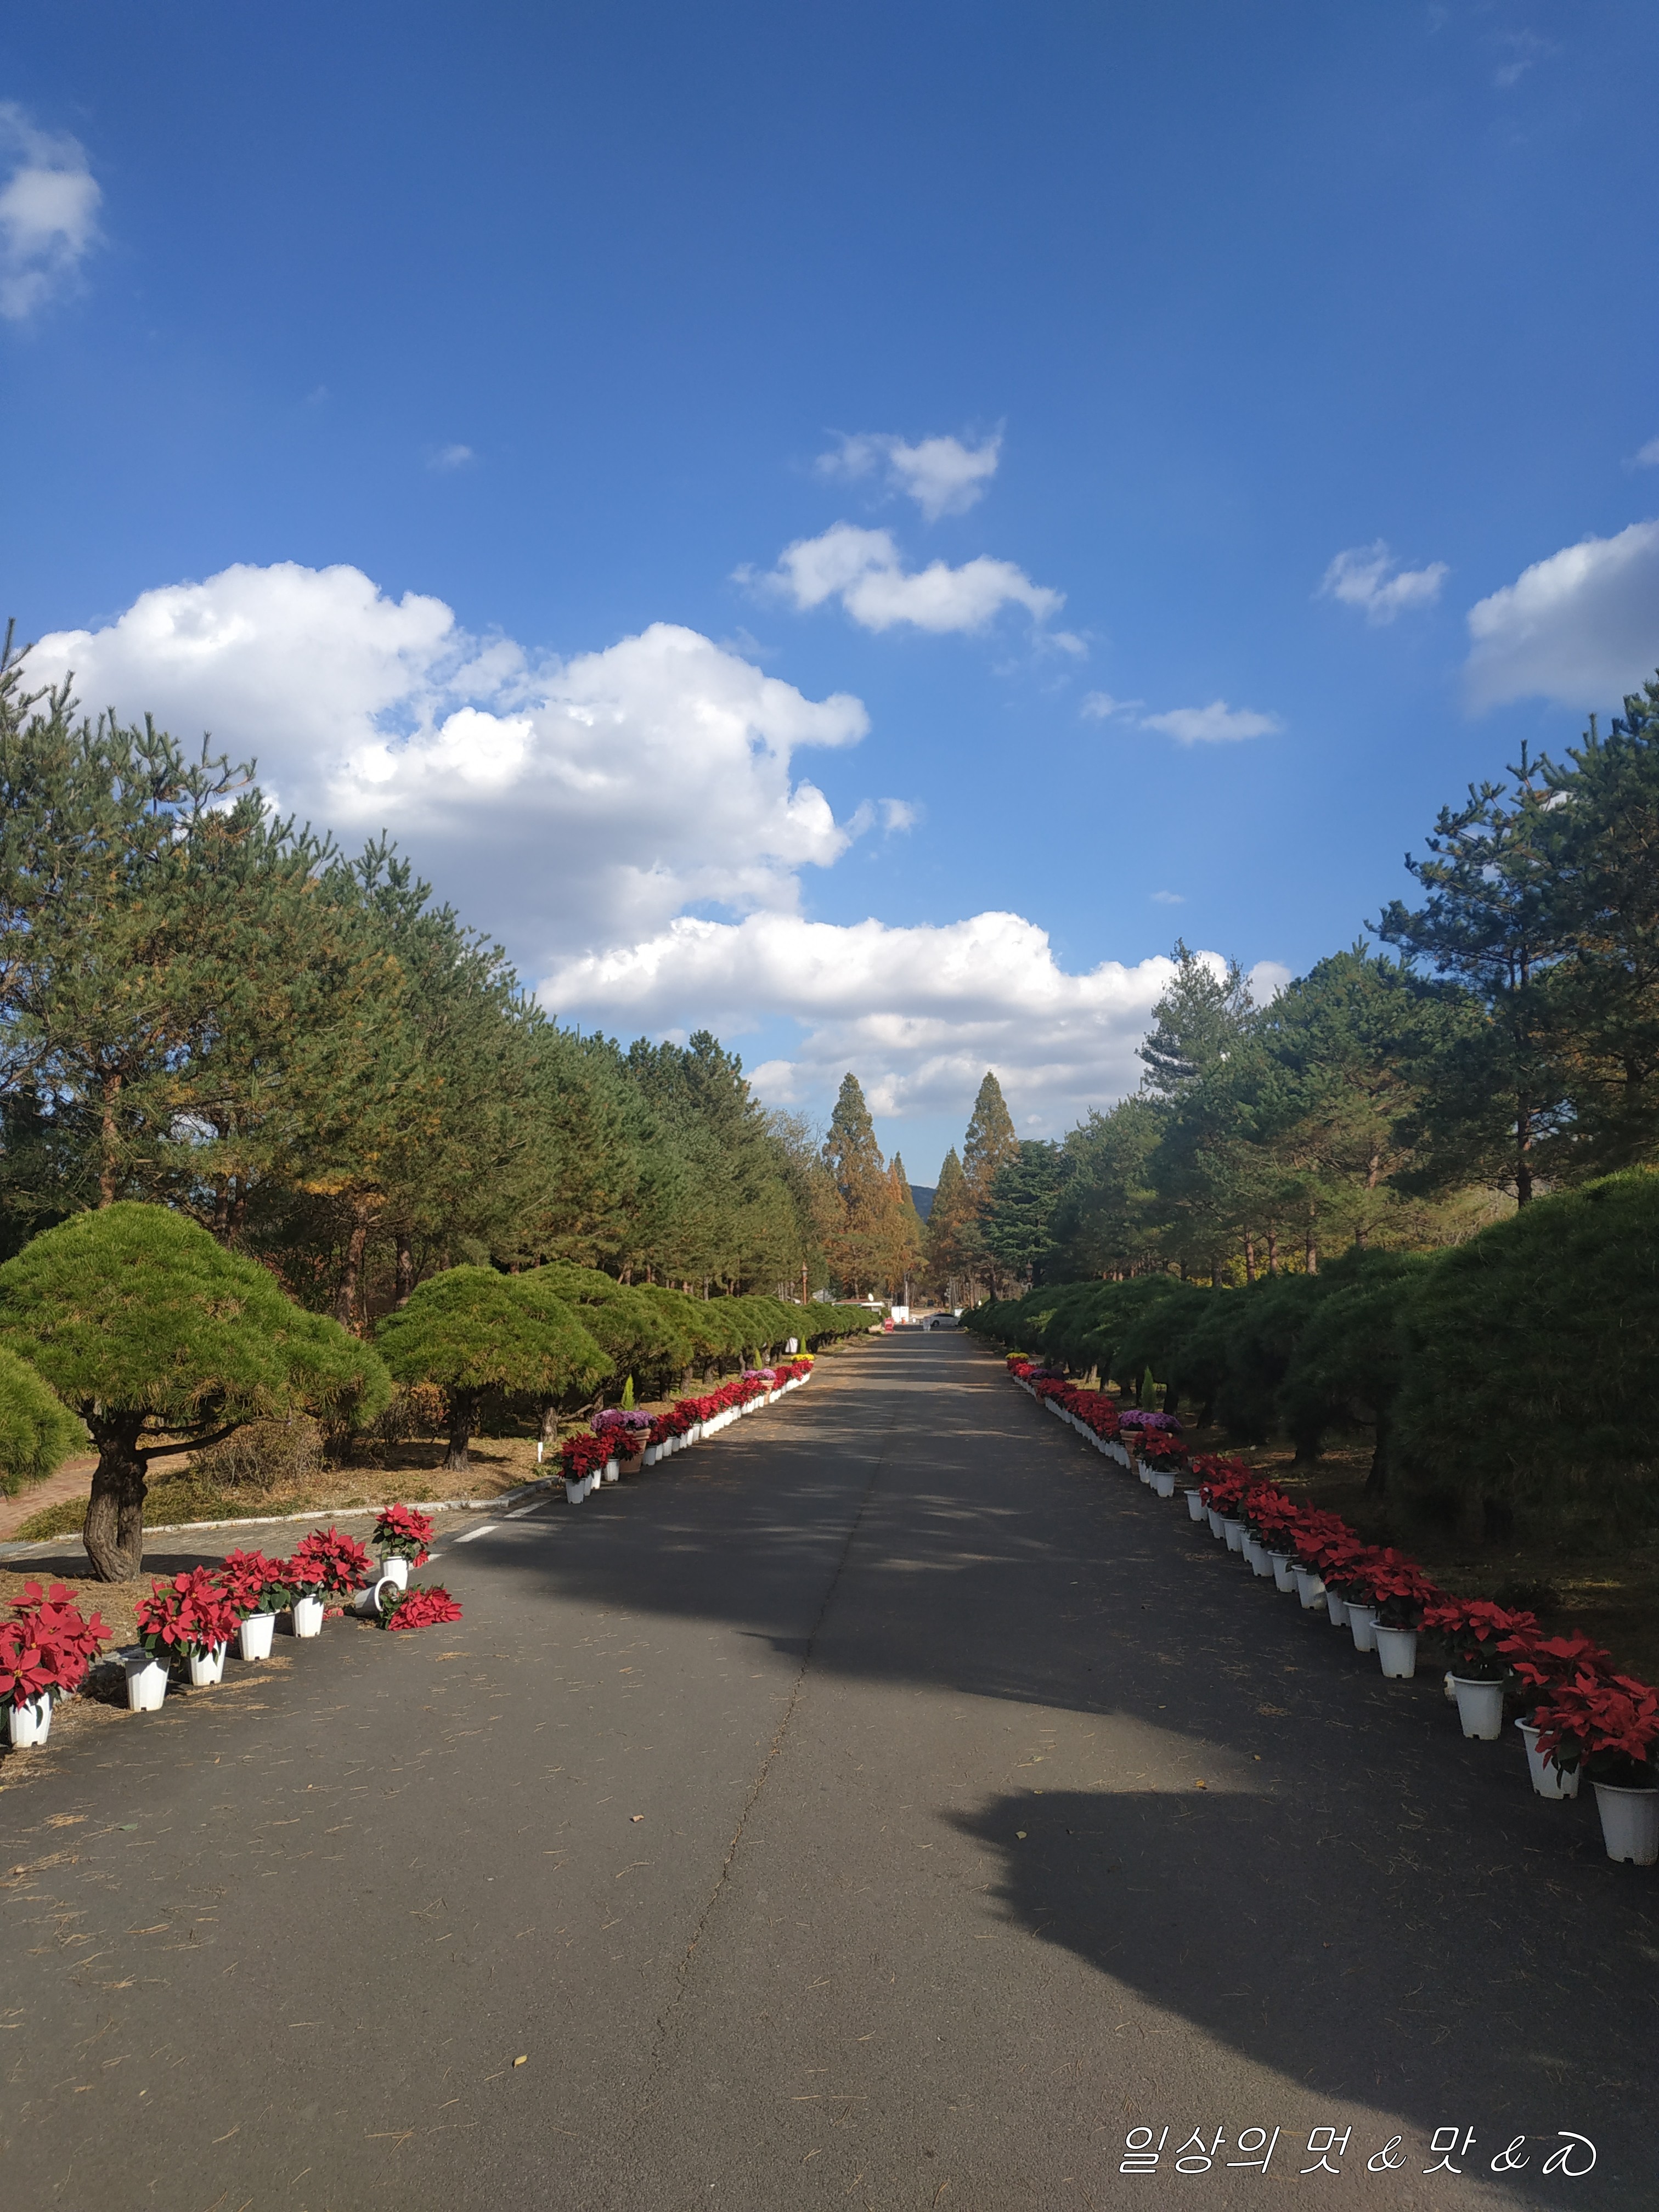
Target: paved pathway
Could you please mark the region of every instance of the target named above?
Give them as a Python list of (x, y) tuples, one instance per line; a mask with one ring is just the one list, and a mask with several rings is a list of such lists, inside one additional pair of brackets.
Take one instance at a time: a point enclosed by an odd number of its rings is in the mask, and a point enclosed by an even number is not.
[[(62, 2205), (112, 2212), (363, 2212), (363, 2208), (882, 2208), (1000, 2212), (1079, 2205), (1640, 2208), (1659, 2203), (1650, 2088), (1659, 1958), (1656, 1876), (1606, 1863), (1589, 1808), (1534, 1802), (1515, 1746), (1465, 1747), (1434, 1685), (1387, 1686), (1345, 1644), (1034, 1408), (969, 1341), (915, 1334), (828, 1360), (811, 1388), (669, 1468), (589, 1502), (445, 1531), (439, 1571), (466, 1605), (461, 1626), (398, 1638), (343, 1625), (216, 1692), (170, 1697), (163, 1715), (91, 1730), (39, 1779), (0, 1791), (0, 2169), (8, 2212)], [(1565, 2128), (1599, 2145), (1587, 2179), (1540, 2175)], [(1156, 2175), (1122, 2176), (1126, 2133), (1144, 2127), (1164, 2147)], [(1224, 2137), (1208, 2172), (1171, 2170), (1195, 2130)], [(1425, 2174), (1433, 2130), (1452, 2125), (1462, 2173)], [(1255, 2128), (1280, 2130), (1267, 2174), (1243, 2166)], [(1495, 2177), (1491, 2160), (1522, 2133), (1527, 2169)], [(1316, 2129), (1347, 2139), (1312, 2177)]]

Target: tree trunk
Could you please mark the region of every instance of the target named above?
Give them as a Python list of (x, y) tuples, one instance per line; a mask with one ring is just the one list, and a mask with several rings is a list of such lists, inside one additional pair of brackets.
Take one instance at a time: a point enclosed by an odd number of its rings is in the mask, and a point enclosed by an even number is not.
[(1270, 1228), (1267, 1234), (1267, 1272), (1269, 1277), (1276, 1276), (1279, 1271), (1277, 1232), (1275, 1228)]
[(1253, 1285), (1256, 1280), (1256, 1264), (1255, 1239), (1253, 1235), (1247, 1232), (1244, 1241), (1244, 1251), (1247, 1285)]
[(100, 1209), (115, 1202), (118, 1194), (117, 1102), (120, 1094), (122, 1078), (113, 1072), (104, 1078), (101, 1089), (100, 1194), (99, 1203)]
[(1304, 1250), (1304, 1259), (1306, 1272), (1310, 1277), (1318, 1273), (1318, 1254), (1316, 1232), (1311, 1222), (1306, 1231)]
[(1534, 1184), (1529, 1157), (1532, 1142), (1532, 1119), (1529, 1101), (1524, 1095), (1517, 1098), (1516, 1135), (1516, 1187), (1517, 1206), (1524, 1206), (1534, 1197)]
[(355, 1332), (358, 1291), (362, 1261), (369, 1228), (368, 1212), (359, 1208), (355, 1213), (336, 1297), (334, 1318), (341, 1326)]
[(83, 1543), (96, 1580), (115, 1583), (136, 1579), (142, 1567), (143, 1504), (146, 1491), (145, 1464), (137, 1451), (137, 1423), (130, 1422), (116, 1426), (95, 1419), (88, 1423), (100, 1451), (83, 1528)]
[(401, 1309), (406, 1305), (415, 1286), (411, 1244), (409, 1231), (400, 1228), (395, 1234), (396, 1275), (396, 1307)]
[(469, 1439), (476, 1423), (478, 1393), (471, 1391), (452, 1390), (450, 1394), (450, 1425), (447, 1449), (443, 1465), (447, 1472), (465, 1472), (470, 1470)]
[(1388, 1462), (1389, 1419), (1386, 1407), (1380, 1407), (1376, 1416), (1374, 1449), (1364, 1490), (1364, 1495), (1369, 1498), (1381, 1498), (1385, 1494), (1387, 1487)]

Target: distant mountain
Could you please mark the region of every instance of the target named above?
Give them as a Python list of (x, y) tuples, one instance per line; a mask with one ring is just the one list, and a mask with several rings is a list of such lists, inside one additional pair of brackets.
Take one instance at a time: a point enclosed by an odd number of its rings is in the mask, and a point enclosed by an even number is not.
[(925, 1224), (929, 1218), (937, 1186), (922, 1186), (912, 1184), (910, 1188), (916, 1212)]

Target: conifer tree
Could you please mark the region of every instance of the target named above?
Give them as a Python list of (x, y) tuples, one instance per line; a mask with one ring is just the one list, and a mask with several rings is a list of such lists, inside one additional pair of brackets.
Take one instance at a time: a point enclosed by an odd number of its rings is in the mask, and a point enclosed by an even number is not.
[(923, 1239), (929, 1282), (952, 1304), (966, 1303), (975, 1261), (972, 1234), (975, 1215), (971, 1199), (956, 1148), (950, 1148), (942, 1164)]
[(996, 1075), (988, 1069), (979, 1089), (965, 1138), (961, 1165), (975, 1212), (981, 1212), (988, 1200), (994, 1179), (1002, 1165), (1018, 1157), (1018, 1139)]

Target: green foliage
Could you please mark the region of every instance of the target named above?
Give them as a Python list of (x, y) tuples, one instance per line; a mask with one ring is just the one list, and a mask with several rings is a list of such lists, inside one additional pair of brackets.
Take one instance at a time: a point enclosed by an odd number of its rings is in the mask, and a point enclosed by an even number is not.
[(1020, 1143), (994, 1174), (979, 1225), (980, 1240), (1000, 1274), (1009, 1278), (1041, 1280), (1054, 1248), (1053, 1221), (1069, 1164), (1060, 1146), (1028, 1139)]
[(1659, 1467), (1653, 1431), (1653, 1380), (1659, 1343), (1659, 1175), (1633, 1170), (1540, 1200), (1437, 1259), (1424, 1271), (1402, 1312), (1404, 1374), (1393, 1403), (1392, 1481), (1418, 1505), (1455, 1516), (1471, 1536), (1516, 1510), (1564, 1522), (1590, 1514), (1629, 1524), (1650, 1516), (1659, 1499)]
[(304, 1410), (331, 1418), (373, 1419), (390, 1397), (390, 1379), (377, 1355), (325, 1319), (293, 1305), (264, 1268), (226, 1251), (200, 1226), (163, 1207), (125, 1201), (70, 1218), (39, 1237), (0, 1268), (0, 1342), (29, 1361), (94, 1431), (115, 1419), (177, 1437)]
[(64, 1460), (85, 1444), (85, 1430), (33, 1368), (11, 1351), (0, 1348), (0, 1492), (11, 1494), (52, 1474)]
[(431, 1382), (453, 1395), (473, 1395), (491, 1389), (538, 1396), (558, 1394), (607, 1364), (586, 1330), (549, 1286), (531, 1287), (532, 1278), (512, 1278), (487, 1267), (463, 1266), (443, 1271), (416, 1287), (407, 1305), (386, 1319), (377, 1334), (376, 1347), (392, 1375), (404, 1382)]

